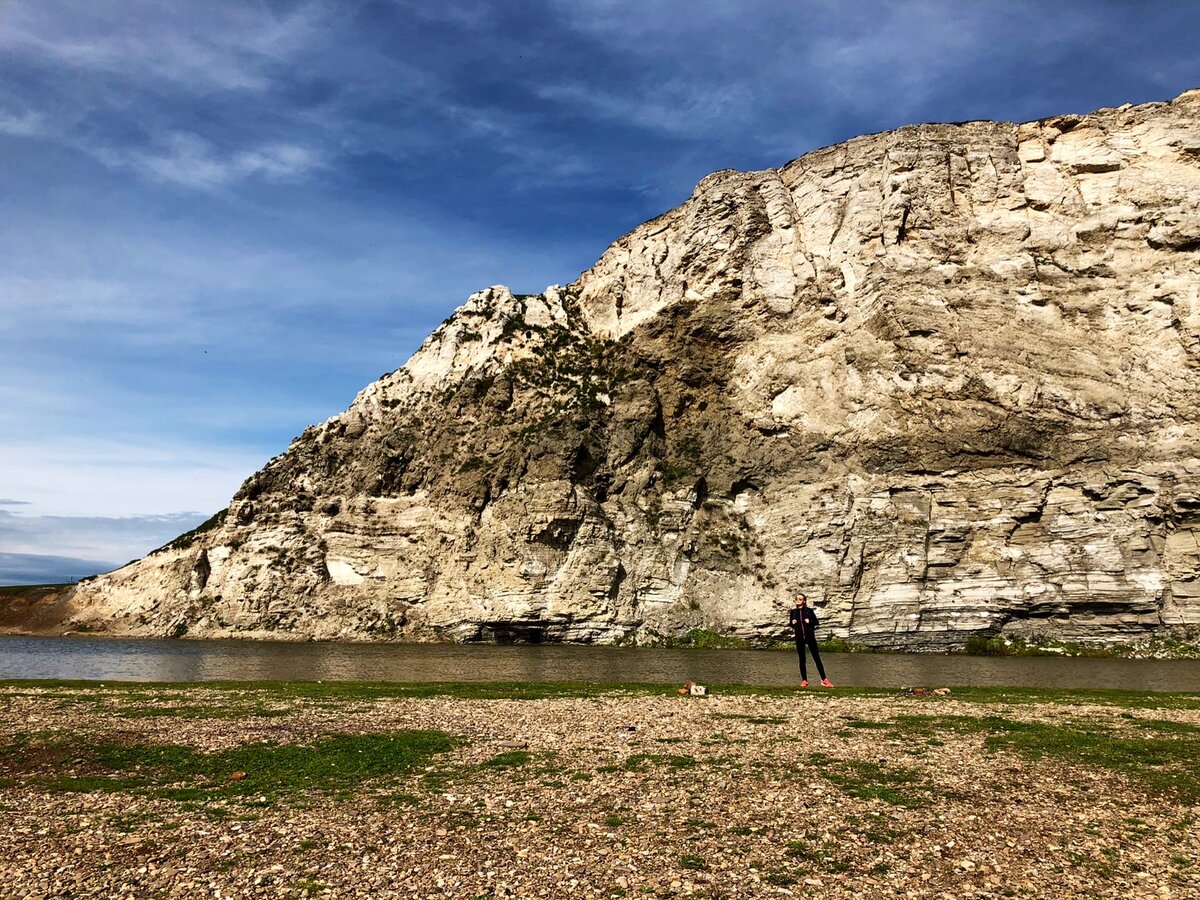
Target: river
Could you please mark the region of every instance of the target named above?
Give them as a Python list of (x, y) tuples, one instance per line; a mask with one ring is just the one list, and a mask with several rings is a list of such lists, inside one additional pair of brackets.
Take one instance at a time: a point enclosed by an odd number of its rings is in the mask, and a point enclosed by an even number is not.
[[(669, 683), (697, 682), (780, 686), (798, 684), (796, 657), (791, 651), (701, 650), (548, 645), (382, 644), (140, 640), (78, 637), (58, 638), (0, 636), (0, 679), (55, 679), (195, 682), (210, 680), (264, 680), (422, 682), (453, 681), (579, 681)], [(878, 654), (825, 654), (828, 676), (838, 685), (886, 687), (927, 686), (1023, 686), (1053, 688), (1125, 689), (1143, 691), (1200, 691), (1200, 661), (1030, 657), (980, 657), (882, 653)]]

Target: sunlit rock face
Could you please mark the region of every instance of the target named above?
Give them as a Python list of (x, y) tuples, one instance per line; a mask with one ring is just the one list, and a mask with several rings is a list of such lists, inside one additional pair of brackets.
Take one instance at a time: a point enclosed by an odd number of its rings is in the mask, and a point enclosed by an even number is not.
[(1200, 91), (1169, 102), (1017, 125), (987, 122), (909, 127), (813, 152), (776, 170), (711, 174), (684, 204), (622, 237), (573, 284), (522, 297), (496, 286), (470, 297), (401, 368), (365, 388), (346, 412), (309, 429), (243, 485), (216, 527), (75, 590), (68, 624), (145, 635), (613, 642), (678, 633), (698, 627), (755, 638), (780, 635), (791, 591), (806, 590), (831, 634), (878, 645), (931, 648), (961, 644), (970, 633), (1043, 634), (1076, 641), (1126, 641), (1200, 621)]

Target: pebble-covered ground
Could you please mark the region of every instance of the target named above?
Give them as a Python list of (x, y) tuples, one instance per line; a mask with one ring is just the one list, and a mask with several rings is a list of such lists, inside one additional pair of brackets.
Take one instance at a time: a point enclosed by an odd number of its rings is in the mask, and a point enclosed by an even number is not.
[[(637, 693), (543, 699), (464, 699), (453, 696), (361, 698), (201, 688), (111, 690), (0, 685), (0, 897), (180, 896), (503, 897), (1061, 897), (1200, 897), (1200, 808), (1189, 784), (1187, 750), (1200, 742), (1200, 703), (1112, 705), (1090, 700), (999, 702), (898, 694), (869, 696), (840, 692), (694, 697)], [(338, 782), (333, 772), (281, 788), (255, 767), (256, 753), (269, 764), (273, 745), (321, 746), (328, 737), (415, 731), (449, 734), (445, 747), (416, 759), (411, 770)], [(243, 751), (244, 769), (180, 777), (161, 745), (218, 754)], [(105, 771), (100, 745), (132, 748), (124, 771)]]

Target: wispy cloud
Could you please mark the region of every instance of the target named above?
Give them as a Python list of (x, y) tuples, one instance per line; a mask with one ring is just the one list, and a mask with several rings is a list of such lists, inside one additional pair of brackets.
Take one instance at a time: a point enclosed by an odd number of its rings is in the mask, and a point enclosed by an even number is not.
[(454, 0), (454, 2), (426, 3), (409, 4), (399, 3), (406, 13), (423, 22), (450, 24), (466, 29), (478, 31), (495, 24), (497, 18), (495, 5), (487, 0)]
[(119, 564), (143, 556), (196, 526), (209, 517), (211, 513), (186, 512), (149, 516), (89, 517), (19, 515), (0, 509), (0, 548), (7, 554), (43, 555), (73, 558), (77, 560), (96, 560)]
[[(246, 476), (308, 424), (340, 410), (367, 381), (400, 364), (433, 326), (473, 290), (500, 281), (525, 291), (574, 278), (621, 232), (682, 200), (702, 176), (717, 168), (762, 168), (855, 134), (928, 119), (1023, 118), (1166, 97), (1200, 83), (1200, 59), (1193, 46), (1200, 10), (1191, 4), (938, 0), (780, 3), (763, 0), (649, 1), (567, 0), (335, 3), (331, 0), (209, 3), (0, 0), (0, 166), (6, 175), (0, 238), (0, 493), (31, 505), (0, 509), (32, 516), (127, 516), (220, 508)], [(63, 557), (108, 559), (77, 547)]]
[(75, 582), (82, 578), (112, 570), (119, 564), (114, 562), (46, 554), (31, 554), (0, 551), (0, 586), (17, 585), (57, 584)]
[(262, 91), (272, 83), (272, 67), (299, 54), (320, 30), (327, 13), (322, 4), (308, 3), (280, 13), (260, 4), (210, 4), (198, 7), (141, 0), (114, 5), (91, 4), (84, 7), (59, 0), (7, 0), (0, 25), (0, 49), (13, 54), (43, 59), (83, 71), (118, 77), (123, 80), (163, 79), (189, 90), (213, 88), (240, 91)]
[(0, 111), (0, 134), (16, 137), (30, 137), (37, 136), (43, 133), (43, 120), (40, 114), (33, 112), (28, 112), (18, 115), (7, 113)]
[(694, 83), (683, 79), (636, 86), (621, 93), (609, 86), (595, 83), (567, 82), (538, 87), (538, 96), (573, 109), (585, 116), (605, 121), (618, 121), (652, 133), (657, 132), (671, 137), (696, 138), (710, 133), (715, 128), (727, 129), (736, 123), (744, 121), (755, 110), (752, 88), (747, 84)]
[(9, 494), (20, 492), (27, 501), (30, 515), (67, 516), (82, 510), (103, 510), (114, 516), (172, 515), (180, 508), (212, 512), (232, 496), (241, 482), (264, 462), (261, 455), (184, 444), (172, 445), (161, 443), (154, 445), (96, 437), (59, 442), (52, 446), (33, 442), (0, 444), (0, 489)]
[[(319, 56), (329, 36), (330, 10), (325, 3), (307, 2), (274, 9), (258, 4), (219, 4), (197, 7), (142, 0), (116, 5), (96, 4), (84, 7), (55, 0), (10, 0), (0, 11), (0, 52), (24, 77), (9, 81), (6, 91), (35, 112), (0, 113), (0, 135), (41, 138), (156, 182), (210, 191), (253, 178), (280, 184), (305, 177), (324, 166), (337, 142), (308, 111), (277, 101), (277, 94), (292, 88), (306, 61)], [(57, 91), (48, 96), (27, 91), (32, 80), (55, 84)], [(245, 103), (246, 117), (231, 116), (224, 103)]]
[(141, 289), (108, 281), (87, 278), (53, 277), (32, 278), (9, 272), (0, 272), (0, 293), (11, 330), (31, 320), (42, 321), (48, 312), (53, 312), (60, 322), (73, 321), (129, 326), (145, 320), (142, 305), (149, 305)]
[(302, 178), (325, 165), (321, 152), (311, 148), (285, 143), (268, 144), (222, 154), (213, 144), (198, 135), (189, 133), (172, 133), (164, 138), (155, 149), (118, 151), (103, 148), (96, 151), (97, 158), (109, 165), (129, 168), (151, 179), (199, 189), (216, 189), (250, 178), (257, 177), (276, 182)]
[[(1026, 0), (981, 0), (967, 4), (929, 0), (849, 3), (827, 0), (788, 4), (718, 0), (682, 9), (671, 0), (646, 0), (632, 16), (624, 4), (610, 0), (552, 0), (552, 4), (569, 27), (624, 63), (616, 77), (547, 85), (549, 95), (576, 101), (599, 116), (649, 130), (746, 149), (752, 144), (786, 158), (863, 130), (882, 130), (913, 121), (957, 119), (977, 115), (1001, 119), (1015, 85), (1025, 97), (1035, 101), (1042, 86), (1030, 81), (1040, 69), (1055, 73), (1060, 95), (1065, 57), (1104, 46), (1119, 9), (1102, 15), (1089, 3), (1065, 2), (1049, 7)], [(844, 121), (853, 133), (828, 129)], [(1054, 111), (1035, 107), (1037, 115)], [(1184, 64), (1195, 73), (1195, 61)]]

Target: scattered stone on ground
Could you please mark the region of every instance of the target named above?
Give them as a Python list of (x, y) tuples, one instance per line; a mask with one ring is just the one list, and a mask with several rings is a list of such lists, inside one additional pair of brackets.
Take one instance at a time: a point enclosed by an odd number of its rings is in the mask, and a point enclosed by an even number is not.
[[(1200, 710), (1131, 708), (1093, 703), (983, 703), (948, 697), (813, 695), (680, 697), (626, 694), (533, 700), (402, 699), (328, 700), (198, 688), (158, 693), (11, 685), (0, 688), (0, 897), (112, 897), (350, 896), (442, 898), (566, 897), (1200, 897), (1200, 808), (1106, 768), (988, 748), (986, 735), (961, 723), (999, 719), (1143, 737), (1200, 730)], [(301, 744), (329, 736), (414, 730), (445, 731), (456, 744), (394, 780), (365, 780), (348, 790), (256, 794), (253, 765), (178, 797), (147, 789), (56, 791), (58, 776), (108, 776), (88, 767), (89, 746), (169, 744), (212, 753), (258, 742)], [(72, 741), (80, 749), (55, 759), (12, 748)]]

